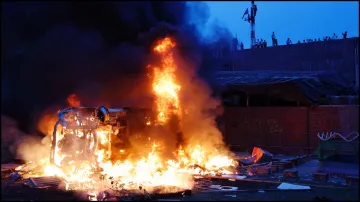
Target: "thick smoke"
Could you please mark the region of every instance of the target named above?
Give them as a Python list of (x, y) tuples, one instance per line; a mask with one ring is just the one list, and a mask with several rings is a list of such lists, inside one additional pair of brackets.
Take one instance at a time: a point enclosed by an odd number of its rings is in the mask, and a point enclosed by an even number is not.
[[(72, 93), (77, 93), (85, 105), (92, 105), (103, 104), (115, 106), (121, 106), (133, 103), (137, 105), (147, 105), (149, 98), (149, 93), (143, 76), (144, 68), (149, 60), (151, 47), (156, 39), (167, 34), (180, 36), (179, 33), (184, 33), (179, 48), (186, 52), (197, 51), (201, 53), (206, 53), (205, 48), (200, 46), (200, 39), (197, 26), (208, 22), (209, 12), (206, 4), (200, 3), (188, 5), (184, 2), (93, 2), (89, 3), (65, 2), (4, 2), (2, 6), (2, 61), (2, 94), (2, 113), (18, 119), (21, 128), (34, 131), (36, 122), (42, 112), (51, 105), (62, 105), (67, 96)], [(191, 17), (193, 24), (188, 23)]]
[(31, 161), (35, 163), (40, 163), (36, 161), (38, 161), (45, 158), (49, 156), (50, 148), (50, 135), (44, 138), (40, 136), (34, 135), (26, 134), (18, 129), (18, 125), (16, 121), (8, 117), (2, 116), (1, 119), (1, 139), (2, 143), (1, 148), (2, 148), (1, 157), (2, 162), (10, 161), (15, 158), (24, 160), (28, 162)]

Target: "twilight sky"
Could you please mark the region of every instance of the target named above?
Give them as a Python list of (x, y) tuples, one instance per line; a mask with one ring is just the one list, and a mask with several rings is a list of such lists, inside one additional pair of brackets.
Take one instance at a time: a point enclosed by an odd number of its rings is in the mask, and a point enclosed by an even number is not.
[[(329, 2), (290, 2), (284, 1), (274, 2), (254, 1), (258, 8), (256, 23), (256, 37), (265, 39), (271, 45), (271, 34), (274, 30), (280, 45), (285, 44), (286, 39), (290, 37), (293, 43), (304, 39), (313, 38), (323, 38), (323, 36), (332, 36), (335, 32), (340, 38), (342, 32), (348, 31), (348, 37), (359, 37), (359, 1)], [(207, 3), (210, 9), (210, 18), (208, 22), (215, 20), (229, 28), (234, 37), (237, 32), (238, 39), (244, 43), (245, 48), (248, 48), (250, 44), (250, 27), (249, 23), (242, 20), (241, 18), (245, 10), (251, 6), (251, 1), (243, 2), (230, 1), (228, 2), (220, 2), (212, 1)]]

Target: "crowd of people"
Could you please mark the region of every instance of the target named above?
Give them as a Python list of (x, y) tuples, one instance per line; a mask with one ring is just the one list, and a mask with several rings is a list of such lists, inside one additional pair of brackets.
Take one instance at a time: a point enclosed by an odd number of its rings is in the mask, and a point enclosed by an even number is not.
[[(338, 39), (338, 37), (336, 33), (334, 33), (331, 37), (329, 36), (324, 36), (322, 40), (320, 38), (316, 39), (317, 38), (313, 39), (307, 39), (302, 41), (302, 43), (299, 39), (298, 44), (303, 43), (310, 43), (314, 42), (327, 41), (334, 40)], [(346, 30), (343, 34), (342, 32), (343, 38), (344, 39), (348, 38), (347, 37), (347, 32)]]
[(260, 39), (261, 40), (257, 39), (255, 42), (254, 46), (251, 48), (266, 48), (267, 47), (267, 43), (266, 40)]
[[(302, 41), (299, 40), (297, 43), (298, 44), (304, 43), (308, 43), (333, 40), (339, 39), (335, 32), (332, 36), (333, 37), (328, 36), (324, 36), (322, 40), (320, 38), (310, 39), (305, 39)], [(268, 47), (267, 41), (262, 39), (257, 39), (254, 44), (251, 48), (264, 48)], [(241, 41), (239, 44), (236, 36), (233, 41), (233, 50), (242, 50), (244, 49), (244, 45)], [(272, 46), (278, 46), (278, 41), (275, 35), (275, 32), (272, 32), (271, 38), (272, 40)], [(286, 45), (289, 45), (293, 44), (291, 39), (289, 38), (287, 38), (286, 43)], [(346, 39), (347, 37), (347, 32), (346, 30), (343, 34), (342, 32), (343, 39)]]

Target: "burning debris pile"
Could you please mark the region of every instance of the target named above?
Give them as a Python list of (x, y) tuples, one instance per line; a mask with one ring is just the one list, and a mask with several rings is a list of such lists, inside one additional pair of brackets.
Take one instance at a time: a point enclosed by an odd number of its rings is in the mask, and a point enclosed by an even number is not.
[[(216, 128), (213, 117), (205, 116), (202, 112), (207, 109), (201, 105), (207, 101), (209, 95), (201, 95), (199, 90), (182, 89), (183, 85), (188, 87), (195, 84), (181, 85), (195, 75), (186, 75), (186, 70), (180, 73), (176, 56), (176, 44), (171, 38), (167, 37), (159, 41), (153, 50), (160, 58), (160, 66), (149, 65), (150, 72), (149, 77), (152, 82), (152, 88), (155, 99), (155, 112), (129, 108), (109, 109), (103, 106), (96, 108), (79, 107), (81, 103), (71, 96), (72, 107), (63, 110), (58, 112), (58, 118), (51, 135), (52, 139), (50, 157), (42, 160), (44, 170), (42, 176), (57, 176), (63, 178), (66, 190), (84, 190), (95, 197), (99, 193), (106, 190), (139, 190), (139, 186), (148, 192), (152, 192), (161, 190), (165, 192), (174, 192), (173, 187), (180, 189), (191, 189), (194, 185), (193, 175), (217, 175), (234, 173), (237, 166), (232, 154), (225, 146), (220, 133)], [(202, 96), (202, 101), (197, 101), (197, 96)], [(166, 139), (173, 139), (169, 143)]]

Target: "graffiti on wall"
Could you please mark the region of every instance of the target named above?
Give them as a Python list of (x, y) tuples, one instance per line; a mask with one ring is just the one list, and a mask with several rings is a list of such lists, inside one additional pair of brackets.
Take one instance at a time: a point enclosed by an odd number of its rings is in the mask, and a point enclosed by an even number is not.
[(335, 132), (318, 132), (317, 135), (318, 138), (323, 141), (326, 141), (331, 139), (340, 138), (345, 141), (348, 142), (350, 142), (356, 139), (358, 139), (359, 135), (358, 132), (354, 132), (356, 131), (352, 132), (346, 136), (343, 136), (342, 134)]
[(253, 118), (245, 117), (241, 120), (233, 122), (233, 127), (236, 127), (240, 129), (245, 132), (252, 133), (259, 133), (276, 134), (280, 134), (284, 131), (278, 119), (270, 118), (266, 119), (262, 118)]

